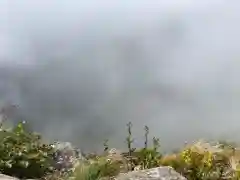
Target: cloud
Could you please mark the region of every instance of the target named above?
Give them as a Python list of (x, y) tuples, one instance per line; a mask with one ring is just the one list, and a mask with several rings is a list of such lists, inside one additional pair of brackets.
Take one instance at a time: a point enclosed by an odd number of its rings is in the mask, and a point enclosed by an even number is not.
[(236, 1), (148, 1), (144, 0), (136, 1), (77, 1), (44, 1), (33, 2), (29, 0), (24, 0), (16, 2), (3, 0), (0, 7), (1, 16), (0, 45), (0, 94), (1, 104), (15, 104), (19, 106), (18, 111), (13, 119), (25, 119), (31, 123), (34, 128), (42, 132), (47, 137), (53, 139), (69, 140), (87, 149), (99, 149), (103, 140), (108, 137), (112, 146), (123, 148), (125, 134), (124, 129), (127, 122), (132, 121), (134, 125), (134, 131), (137, 137), (137, 146), (141, 143), (144, 125), (149, 125), (152, 134), (160, 137), (164, 146), (168, 149), (178, 146), (186, 140), (202, 137), (210, 138), (214, 136), (228, 135), (234, 137), (230, 132), (238, 128), (239, 108), (239, 93), (240, 85), (238, 81), (239, 74), (238, 49), (240, 41), (238, 35), (240, 26), (236, 22), (239, 16), (238, 9), (240, 4)]

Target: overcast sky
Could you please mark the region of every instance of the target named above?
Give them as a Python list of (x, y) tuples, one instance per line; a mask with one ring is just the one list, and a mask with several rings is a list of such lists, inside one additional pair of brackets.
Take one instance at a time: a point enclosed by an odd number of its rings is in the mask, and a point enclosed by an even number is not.
[(155, 1), (145, 0), (99, 1), (43, 0), (39, 1), (25, 0), (18, 1), (0, 0), (0, 100), (2, 107), (6, 104), (18, 104), (19, 108), (16, 116), (27, 120), (33, 123), (34, 128), (42, 132), (47, 138), (73, 141), (76, 144), (84, 144), (85, 149), (93, 149), (101, 147), (101, 141), (108, 137), (113, 146), (123, 147), (125, 125), (129, 120), (133, 121), (136, 137), (141, 137), (144, 124), (149, 125), (152, 135), (159, 136), (165, 147), (170, 148), (180, 145), (185, 141), (199, 138), (224, 137), (237, 138), (235, 132), (239, 132), (240, 124), (240, 81), (240, 61), (239, 57), (240, 37), (239, 13), (240, 3), (235, 0), (222, 1), (218, 0), (181, 0)]

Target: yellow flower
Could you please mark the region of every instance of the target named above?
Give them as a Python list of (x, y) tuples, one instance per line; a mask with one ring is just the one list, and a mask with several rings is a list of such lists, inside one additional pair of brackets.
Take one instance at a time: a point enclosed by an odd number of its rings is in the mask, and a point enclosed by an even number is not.
[(186, 149), (181, 152), (181, 156), (185, 163), (191, 163), (191, 150), (190, 149)]
[(213, 154), (211, 152), (207, 152), (204, 154), (203, 163), (208, 167), (212, 167), (213, 163)]

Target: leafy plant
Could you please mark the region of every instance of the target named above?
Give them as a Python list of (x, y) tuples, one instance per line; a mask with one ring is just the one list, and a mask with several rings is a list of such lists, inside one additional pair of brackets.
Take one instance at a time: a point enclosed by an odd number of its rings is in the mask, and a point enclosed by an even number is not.
[[(159, 163), (161, 165), (165, 165), (173, 167), (173, 168), (184, 176), (188, 179), (199, 180), (217, 180), (226, 179), (226, 174), (227, 171), (232, 169), (228, 166), (229, 157), (225, 156), (225, 154), (220, 152), (214, 152), (208, 149), (197, 149), (194, 145), (190, 147), (187, 147), (178, 153), (164, 156)], [(232, 172), (231, 176), (227, 178), (228, 179), (232, 179), (236, 174), (235, 172)]]
[(50, 145), (41, 143), (41, 139), (40, 135), (33, 133), (29, 131), (25, 128), (25, 122), (21, 122), (10, 131), (2, 131), (3, 135), (0, 141), (0, 171), (5, 174), (22, 178), (37, 178), (42, 177), (48, 173), (52, 172), (53, 170), (52, 164), (53, 162), (52, 156), (54, 151)]
[(161, 154), (159, 153), (158, 149), (160, 146), (159, 139), (154, 137), (153, 138), (153, 147), (151, 148), (148, 147), (148, 139), (149, 129), (146, 125), (145, 127), (145, 137), (144, 148), (141, 149), (137, 154), (138, 154), (137, 159), (138, 157), (138, 165), (140, 165), (141, 169), (147, 169), (151, 168), (156, 167), (159, 165), (159, 159), (161, 158)]
[(142, 169), (150, 168), (158, 166), (159, 160), (161, 157), (160, 151), (159, 153), (158, 151), (160, 146), (159, 139), (154, 137), (153, 140), (153, 147), (148, 147), (148, 143), (149, 127), (147, 126), (144, 127), (145, 133), (144, 138), (145, 136), (144, 148), (137, 150), (134, 148), (132, 146), (133, 141), (131, 127), (132, 129), (132, 124), (130, 123), (127, 124), (128, 129), (128, 133), (127, 140), (128, 153), (124, 153), (123, 154), (127, 160), (128, 161), (127, 165), (131, 167), (127, 169), (129, 170), (133, 170), (135, 167), (139, 167)]
[(82, 163), (76, 168), (75, 173), (75, 179), (78, 180), (98, 180), (101, 178), (105, 177), (109, 178), (117, 175), (120, 171), (120, 164), (116, 161), (111, 161), (107, 159), (104, 157), (100, 158), (99, 158), (90, 163)]
[(127, 130), (128, 134), (126, 139), (128, 151), (128, 155), (127, 159), (129, 160), (128, 167), (127, 166), (128, 170), (133, 170), (134, 166), (133, 158), (132, 154), (136, 149), (132, 147), (132, 144), (134, 141), (132, 137), (132, 124), (130, 121), (127, 125)]
[(76, 180), (99, 180), (100, 178), (100, 173), (98, 167), (94, 164), (84, 164), (82, 163), (76, 168), (74, 176)]

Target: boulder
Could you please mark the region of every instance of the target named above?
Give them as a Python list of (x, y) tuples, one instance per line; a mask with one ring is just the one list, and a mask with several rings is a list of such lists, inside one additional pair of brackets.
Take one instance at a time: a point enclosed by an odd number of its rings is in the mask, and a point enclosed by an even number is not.
[(55, 168), (62, 171), (70, 171), (74, 170), (74, 169), (77, 165), (79, 161), (84, 159), (84, 157), (79, 149), (75, 148), (71, 143), (67, 142), (56, 142), (54, 145), (55, 150), (54, 157), (55, 163), (56, 161)]
[(178, 173), (171, 167), (167, 166), (163, 166), (165, 167), (160, 167), (149, 169), (137, 171), (134, 171), (123, 174), (118, 175), (115, 179), (116, 180), (187, 180), (186, 178), (182, 176)]
[(2, 174), (0, 174), (0, 180), (19, 180), (19, 179), (14, 177)]

